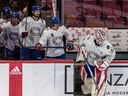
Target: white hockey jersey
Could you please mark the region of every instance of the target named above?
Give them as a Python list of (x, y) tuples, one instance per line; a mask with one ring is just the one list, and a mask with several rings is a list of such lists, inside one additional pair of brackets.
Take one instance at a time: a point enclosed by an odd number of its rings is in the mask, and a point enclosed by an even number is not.
[(0, 18), (0, 25), (2, 25), (5, 21), (6, 23), (6, 20), (2, 18)]
[(4, 28), (4, 29), (2, 33), (2, 36), (4, 40), (3, 39), (5, 48), (7, 48), (13, 51), (13, 50), (15, 46), (16, 45), (20, 45), (20, 38), (19, 34), (20, 22), (18, 25), (14, 26), (10, 23)]
[(11, 22), (6, 22), (8, 21), (2, 18), (0, 20), (0, 47), (3, 47), (4, 43), (4, 40), (3, 35), (2, 37), (4, 27), (8, 26), (10, 23)]
[[(56, 30), (52, 29), (49, 27), (44, 31), (39, 41), (40, 45), (41, 43), (43, 47), (47, 47), (45, 46), (49, 47), (53, 47), (51, 48), (48, 48), (47, 51), (47, 56), (50, 57), (56, 57), (61, 55), (64, 54), (64, 50), (63, 46), (64, 48), (63, 36), (65, 36), (67, 41), (73, 40), (72, 39), (71, 32), (64, 26), (63, 25), (61, 26)], [(57, 48), (52, 48), (54, 47), (55, 47)], [(60, 48), (61, 47), (63, 48)]]
[(11, 22), (6, 22), (8, 21), (2, 18), (0, 18), (0, 34), (3, 30), (2, 29), (7, 25), (9, 25), (7, 24)]
[[(88, 35), (87, 37), (83, 38), (82, 38), (80, 42), (81, 46), (85, 47), (87, 53), (91, 51), (92, 52), (96, 53), (100, 58), (109, 62), (110, 63), (115, 57), (115, 51), (111, 44), (105, 40), (102, 45), (98, 46), (96, 45), (95, 40), (95, 36), (92, 36)], [(87, 61), (92, 63), (95, 61), (91, 60), (93, 61)]]
[(21, 36), (22, 32), (28, 32), (28, 37), (24, 38), (23, 37), (21, 41), (23, 46), (28, 47), (35, 47), (35, 46), (39, 40), (39, 39), (41, 36), (43, 32), (46, 28), (46, 22), (40, 18), (38, 21), (36, 21), (31, 17), (27, 17), (23, 19), (20, 29), (19, 30)]

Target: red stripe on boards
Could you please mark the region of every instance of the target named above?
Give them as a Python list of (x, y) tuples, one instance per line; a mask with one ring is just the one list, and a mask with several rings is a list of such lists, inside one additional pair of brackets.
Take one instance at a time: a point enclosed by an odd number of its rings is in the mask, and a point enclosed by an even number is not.
[(9, 65), (9, 96), (22, 96), (22, 63), (11, 62)]

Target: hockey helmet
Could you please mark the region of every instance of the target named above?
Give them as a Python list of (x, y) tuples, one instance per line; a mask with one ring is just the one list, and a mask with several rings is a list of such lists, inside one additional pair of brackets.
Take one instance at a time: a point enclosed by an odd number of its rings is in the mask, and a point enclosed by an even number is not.
[(18, 12), (12, 12), (11, 17), (14, 18), (19, 18), (19, 16)]
[(59, 17), (53, 17), (52, 20), (52, 24), (60, 24), (60, 20)]
[(5, 14), (10, 14), (11, 9), (8, 7), (3, 7), (2, 11), (4, 15)]
[(43, 9), (42, 8), (42, 7), (37, 5), (33, 5), (32, 7), (32, 11), (39, 10)]
[(97, 39), (99, 43), (103, 43), (105, 41), (106, 37), (106, 30), (98, 29), (95, 31), (96, 36), (96, 40)]

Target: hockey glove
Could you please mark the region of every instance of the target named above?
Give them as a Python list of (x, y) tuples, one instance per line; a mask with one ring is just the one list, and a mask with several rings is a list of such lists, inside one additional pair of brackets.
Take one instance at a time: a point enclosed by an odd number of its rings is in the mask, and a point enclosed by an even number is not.
[(100, 58), (99, 58), (95, 60), (94, 63), (95, 66), (98, 67), (102, 64), (103, 64), (103, 60)]
[(39, 51), (45, 50), (44, 49), (40, 43), (37, 43), (35, 48), (38, 52)]
[(21, 46), (19, 45), (15, 45), (14, 48), (15, 53), (16, 52), (20, 50)]
[(98, 69), (101, 71), (107, 70), (107, 69), (109, 66), (109, 62), (108, 61), (104, 61), (101, 65), (99, 65)]
[(72, 41), (68, 41), (67, 44), (67, 49), (69, 50), (73, 50), (73, 42)]
[(28, 36), (28, 32), (22, 32), (22, 38), (26, 38)]

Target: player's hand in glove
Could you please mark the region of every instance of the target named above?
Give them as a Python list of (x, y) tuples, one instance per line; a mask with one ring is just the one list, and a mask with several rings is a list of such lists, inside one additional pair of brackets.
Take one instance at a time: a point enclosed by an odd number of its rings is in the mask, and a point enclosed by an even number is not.
[(69, 50), (73, 50), (73, 42), (72, 41), (68, 41), (67, 44), (67, 49)]
[(107, 70), (108, 66), (109, 68), (109, 63), (106, 61), (105, 61), (100, 65), (99, 65), (98, 69), (101, 71)]
[(20, 45), (15, 45), (14, 47), (14, 51), (19, 51), (21, 47)]
[(39, 51), (43, 51), (44, 49), (40, 43), (37, 43), (35, 47), (36, 50)]
[(22, 32), (22, 38), (26, 38), (28, 36), (28, 32)]
[(99, 58), (94, 61), (94, 65), (98, 68), (103, 62), (104, 61), (100, 58)]

